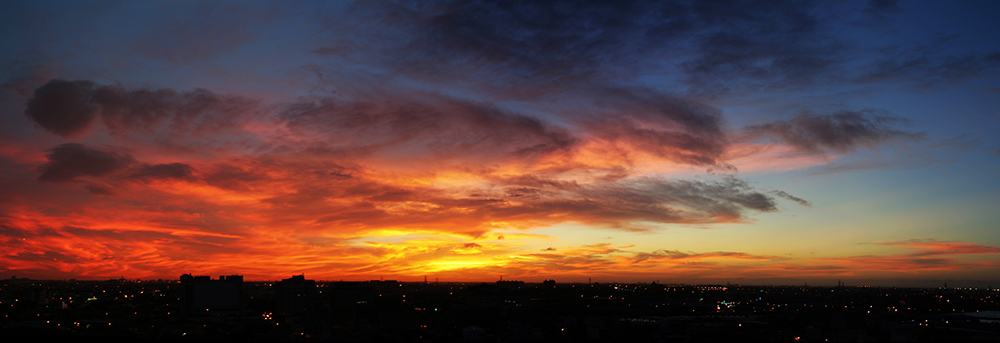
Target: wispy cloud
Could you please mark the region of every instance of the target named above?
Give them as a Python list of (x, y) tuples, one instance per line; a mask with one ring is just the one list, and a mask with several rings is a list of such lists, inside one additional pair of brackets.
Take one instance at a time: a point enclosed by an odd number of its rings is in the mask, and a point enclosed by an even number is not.
[(917, 141), (924, 138), (924, 134), (907, 132), (897, 128), (909, 121), (898, 117), (873, 115), (862, 112), (841, 112), (836, 114), (822, 115), (800, 114), (788, 121), (779, 121), (763, 124), (747, 126), (746, 130), (751, 135), (777, 138), (782, 142), (809, 153), (823, 153), (832, 152), (837, 153), (850, 152), (860, 147), (874, 148), (881, 143), (896, 141)]

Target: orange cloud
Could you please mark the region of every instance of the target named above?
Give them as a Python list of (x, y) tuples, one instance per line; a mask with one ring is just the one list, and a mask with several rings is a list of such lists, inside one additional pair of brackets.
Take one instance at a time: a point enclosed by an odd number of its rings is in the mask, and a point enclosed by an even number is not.
[[(777, 212), (779, 198), (809, 206), (809, 201), (780, 191), (762, 190), (731, 174), (686, 177), (695, 169), (730, 171), (730, 159), (749, 160), (776, 148), (757, 152), (747, 145), (734, 145), (721, 125), (721, 111), (706, 105), (640, 90), (611, 90), (607, 103), (586, 107), (577, 116), (555, 111), (548, 116), (531, 116), (488, 104), (430, 94), (394, 94), (386, 99), (309, 97), (269, 105), (244, 96), (224, 95), (205, 90), (129, 89), (90, 82), (53, 80), (36, 90), (25, 119), (73, 142), (3, 145), (0, 162), (0, 216), (4, 274), (65, 275), (100, 278), (127, 272), (129, 277), (174, 277), (182, 273), (244, 273), (250, 278), (274, 278), (292, 272), (328, 277), (409, 276), (433, 272), (470, 280), (501, 272), (511, 275), (705, 275), (722, 270), (734, 275), (779, 273), (784, 258), (740, 252), (634, 251), (632, 246), (604, 244), (560, 246), (557, 239), (530, 231), (565, 223), (619, 230), (652, 230), (663, 224), (745, 223), (755, 214)], [(81, 120), (68, 121), (75, 112)]]

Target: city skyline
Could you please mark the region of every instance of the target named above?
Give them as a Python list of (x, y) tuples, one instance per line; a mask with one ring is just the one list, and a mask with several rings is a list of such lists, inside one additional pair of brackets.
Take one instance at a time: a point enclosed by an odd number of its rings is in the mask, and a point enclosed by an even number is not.
[(840, 280), (873, 280), (903, 287), (939, 285), (941, 280), (1000, 286), (1000, 134), (1000, 40), (995, 35), (1000, 4), (979, 2), (737, 2), (729, 4), (673, 2), (313, 2), (29, 2), (0, 4), (0, 40), (6, 52), (0, 59), (0, 277), (48, 279), (174, 279), (181, 275), (243, 275), (249, 280), (280, 280), (294, 274), (317, 280), (369, 280), (491, 282), (499, 277), (526, 281), (708, 283), (772, 283), (829, 285)]

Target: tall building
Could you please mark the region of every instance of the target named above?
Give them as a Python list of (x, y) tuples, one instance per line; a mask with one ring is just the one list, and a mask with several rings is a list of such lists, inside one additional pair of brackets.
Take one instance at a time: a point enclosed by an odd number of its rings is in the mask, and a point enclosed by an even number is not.
[(317, 299), (316, 281), (312, 280), (306, 280), (303, 275), (299, 275), (280, 281), (275, 284), (275, 292), (277, 301), (276, 306), (276, 312), (281, 314), (290, 315), (300, 315), (308, 313), (314, 310)]
[(239, 275), (220, 276), (218, 280), (212, 280), (210, 276), (193, 276), (189, 274), (185, 274), (180, 277), (183, 291), (183, 307), (185, 315), (216, 314), (221, 312), (238, 311), (242, 309), (243, 289), (243, 276)]

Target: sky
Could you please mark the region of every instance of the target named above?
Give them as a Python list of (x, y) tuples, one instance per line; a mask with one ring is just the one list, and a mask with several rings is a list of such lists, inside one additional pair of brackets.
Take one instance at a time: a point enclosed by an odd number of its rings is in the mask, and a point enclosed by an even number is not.
[(0, 277), (55, 279), (175, 279), (181, 275), (244, 275), (247, 280), (277, 280), (300, 274), (315, 280), (395, 279), (487, 282), (499, 279), (615, 282), (821, 284), (961, 285), (1000, 285), (1000, 40), (1000, 3), (987, 1), (763, 1), (273, 1), (3, 1), (0, 15)]

